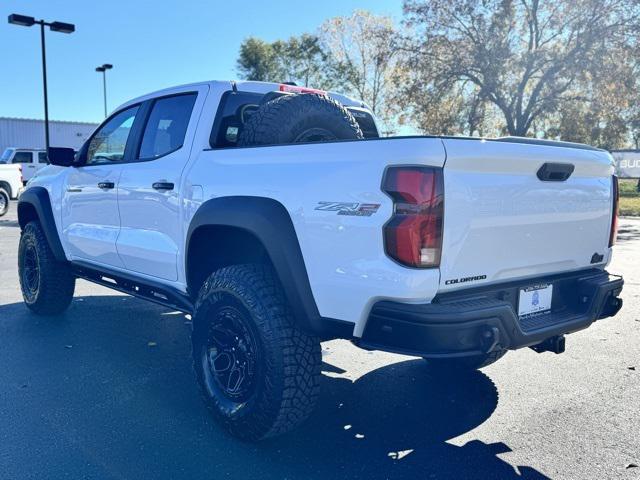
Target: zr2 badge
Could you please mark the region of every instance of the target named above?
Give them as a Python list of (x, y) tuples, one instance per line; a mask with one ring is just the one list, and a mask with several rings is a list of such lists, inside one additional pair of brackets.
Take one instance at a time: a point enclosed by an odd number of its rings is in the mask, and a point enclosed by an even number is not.
[(336, 202), (320, 201), (315, 209), (315, 210), (322, 211), (337, 212), (338, 215), (357, 216), (370, 216), (377, 212), (381, 204), (362, 203), (340, 202)]

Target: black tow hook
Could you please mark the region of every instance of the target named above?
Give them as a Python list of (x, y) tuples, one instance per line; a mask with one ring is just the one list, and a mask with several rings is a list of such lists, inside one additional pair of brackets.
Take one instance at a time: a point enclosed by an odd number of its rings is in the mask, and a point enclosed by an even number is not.
[(481, 340), (484, 352), (489, 353), (493, 351), (499, 345), (500, 339), (500, 333), (497, 327), (486, 327), (482, 332), (482, 340)]
[(604, 318), (616, 315), (622, 307), (623, 303), (622, 299), (616, 296), (620, 294), (620, 290), (612, 294), (607, 300), (603, 308), (599, 318)]
[(542, 342), (538, 344), (531, 346), (530, 348), (538, 353), (548, 352), (552, 352), (556, 354), (565, 353), (566, 340), (564, 335), (560, 335), (549, 338)]

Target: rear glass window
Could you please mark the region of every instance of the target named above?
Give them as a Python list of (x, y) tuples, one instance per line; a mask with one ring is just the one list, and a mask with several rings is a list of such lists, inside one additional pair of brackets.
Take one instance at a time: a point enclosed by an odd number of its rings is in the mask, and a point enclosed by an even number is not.
[(238, 137), (243, 125), (254, 111), (259, 107), (263, 94), (248, 92), (228, 92), (223, 95), (211, 136), (211, 145), (217, 147), (232, 147), (236, 146)]
[(379, 137), (379, 133), (376, 126), (373, 116), (366, 110), (360, 108), (354, 107), (346, 107), (354, 117), (358, 123), (362, 131), (365, 138), (375, 138)]
[[(210, 138), (211, 147), (235, 147), (240, 133), (245, 123), (261, 104), (264, 94), (249, 92), (235, 92), (229, 91), (223, 95)], [(379, 136), (372, 116), (367, 110), (355, 107), (346, 107), (355, 118), (363, 132), (365, 138), (375, 138)]]

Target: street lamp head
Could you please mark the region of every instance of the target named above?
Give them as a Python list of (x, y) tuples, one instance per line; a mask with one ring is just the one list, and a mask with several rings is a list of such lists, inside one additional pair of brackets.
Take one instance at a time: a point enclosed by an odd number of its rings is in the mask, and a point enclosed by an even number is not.
[(103, 68), (106, 70), (114, 68), (112, 64), (103, 64), (102, 67)]
[(49, 23), (43, 20), (37, 20), (33, 17), (16, 14), (12, 14), (8, 16), (8, 23), (16, 25), (30, 27), (37, 23), (40, 27), (41, 50), (42, 58), (43, 90), (44, 96), (45, 145), (48, 152), (50, 146), (49, 127), (48, 104), (47, 86), (46, 63), (45, 38), (45, 26), (49, 26), (50, 30), (62, 33), (71, 33), (75, 31), (75, 25), (69, 23), (59, 22), (55, 22)]
[(75, 30), (75, 25), (73, 24), (55, 21), (56, 22), (53, 22), (49, 25), (51, 30), (57, 32), (69, 34), (74, 32)]
[(34, 17), (16, 14), (12, 14), (8, 16), (8, 23), (21, 26), (29, 27), (33, 26), (36, 22)]
[(105, 68), (103, 67), (96, 67), (95, 70), (97, 72), (104, 72), (105, 70)]

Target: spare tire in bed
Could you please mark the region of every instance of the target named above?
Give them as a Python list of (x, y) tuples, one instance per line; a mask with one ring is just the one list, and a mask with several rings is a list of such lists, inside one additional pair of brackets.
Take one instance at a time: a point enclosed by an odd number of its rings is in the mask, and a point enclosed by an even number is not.
[(356, 120), (346, 108), (334, 100), (320, 94), (294, 94), (282, 96), (267, 102), (260, 106), (251, 116), (244, 125), (239, 135), (238, 146), (248, 146), (319, 142), (354, 139), (363, 139), (363, 134)]

